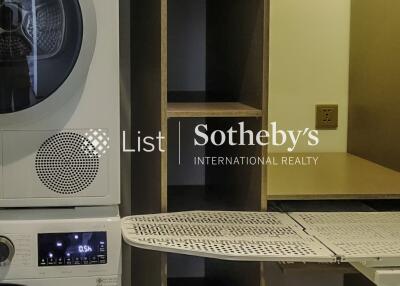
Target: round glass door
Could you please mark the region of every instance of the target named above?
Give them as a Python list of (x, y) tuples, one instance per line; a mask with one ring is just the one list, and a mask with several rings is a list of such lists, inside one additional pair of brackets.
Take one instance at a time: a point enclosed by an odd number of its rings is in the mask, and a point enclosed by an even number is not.
[(59, 88), (68, 77), (75, 65), (81, 49), (83, 32), (82, 21), (82, 16), (78, 0), (0, 0), (0, 113), (11, 113), (32, 107), (49, 97)]

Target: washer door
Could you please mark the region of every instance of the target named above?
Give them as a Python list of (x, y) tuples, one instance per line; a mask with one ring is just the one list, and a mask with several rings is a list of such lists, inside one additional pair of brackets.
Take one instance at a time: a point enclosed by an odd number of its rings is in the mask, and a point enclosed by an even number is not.
[(49, 97), (61, 86), (71, 73), (79, 56), (82, 44), (83, 29), (82, 14), (78, 0), (0, 0), (0, 114), (11, 113), (32, 107)]

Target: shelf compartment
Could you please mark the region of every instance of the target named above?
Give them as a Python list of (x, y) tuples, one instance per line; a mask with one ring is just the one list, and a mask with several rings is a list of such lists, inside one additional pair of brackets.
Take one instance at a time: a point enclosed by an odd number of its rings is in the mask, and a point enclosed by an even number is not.
[[(261, 209), (267, 194), (262, 192), (262, 175), (265, 170), (262, 165), (240, 164), (220, 164), (216, 165), (209, 162), (198, 163), (198, 161), (207, 158), (261, 157), (263, 150), (261, 146), (253, 145), (241, 146), (237, 145), (233, 146), (229, 144), (228, 139), (221, 147), (210, 144), (206, 146), (194, 146), (193, 141), (196, 137), (193, 130), (197, 124), (207, 124), (209, 131), (218, 130), (227, 130), (243, 122), (248, 130), (256, 131), (263, 127), (261, 118), (193, 118), (182, 120), (173, 118), (168, 121), (168, 187), (166, 191), (169, 211), (208, 210), (253, 211), (257, 211)], [(233, 139), (236, 143), (240, 138), (239, 134), (235, 134)], [(178, 130), (181, 130), (180, 137)]]
[(335, 262), (336, 258), (334, 254), (312, 237), (305, 233), (299, 225), (285, 214), (277, 213), (233, 212), (215, 212), (198, 211), (194, 212), (186, 212), (127, 217), (123, 219), (122, 227), (124, 240), (132, 246), (150, 250), (188, 255), (232, 261), (273, 261), (296, 262)]
[(168, 5), (168, 27), (166, 35), (167, 47), (163, 52), (167, 55), (167, 66), (168, 74), (167, 83), (168, 102), (237, 102), (263, 109), (266, 90), (266, 62), (265, 43), (266, 31), (264, 10), (269, 2), (262, 0), (233, 1), (229, 0), (195, 0), (191, 1), (181, 0), (169, 0)]
[(211, 102), (207, 103), (168, 103), (168, 114), (167, 112), (169, 118), (196, 118), (219, 117), (262, 117), (262, 110), (252, 107), (242, 103), (236, 102)]

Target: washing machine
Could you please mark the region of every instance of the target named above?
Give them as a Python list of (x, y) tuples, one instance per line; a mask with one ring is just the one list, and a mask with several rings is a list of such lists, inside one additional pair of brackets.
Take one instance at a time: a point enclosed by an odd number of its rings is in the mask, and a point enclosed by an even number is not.
[(34, 207), (108, 205), (118, 204), (120, 200), (120, 170), (119, 85), (119, 65), (118, 0), (0, 0), (0, 207)]
[(119, 286), (121, 282), (121, 229), (118, 208), (114, 207), (84, 207), (82, 208), (58, 209), (8, 210), (0, 210), (0, 285), (52, 286), (56, 285), (61, 286)]

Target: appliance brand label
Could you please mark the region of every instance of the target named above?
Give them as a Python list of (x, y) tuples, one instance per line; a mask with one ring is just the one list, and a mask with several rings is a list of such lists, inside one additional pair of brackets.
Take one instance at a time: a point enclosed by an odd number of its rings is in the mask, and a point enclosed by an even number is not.
[(115, 277), (100, 277), (96, 279), (96, 286), (119, 286), (120, 284), (119, 278)]

